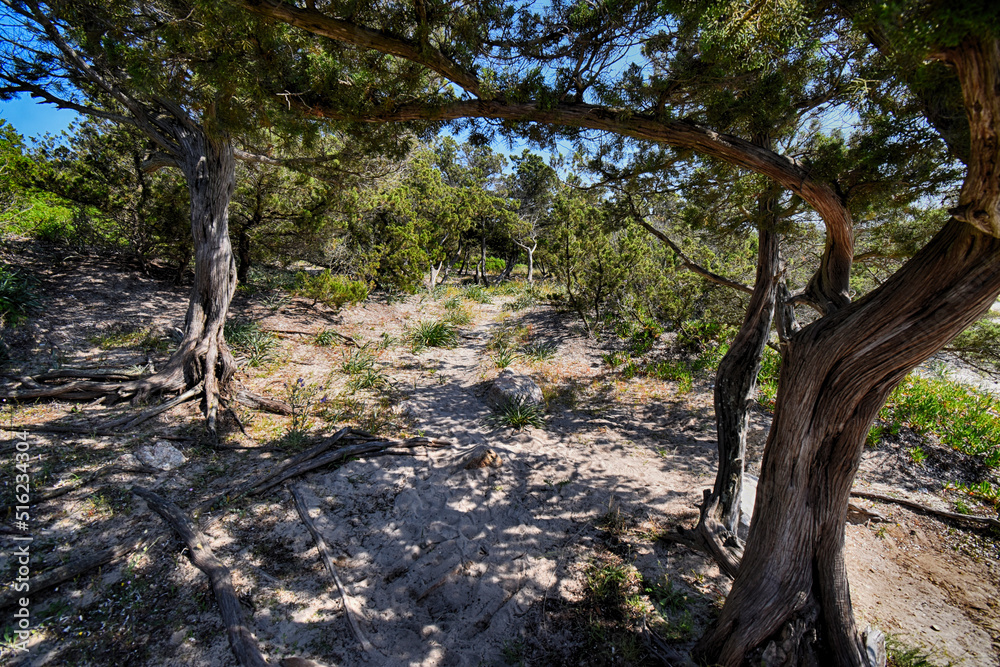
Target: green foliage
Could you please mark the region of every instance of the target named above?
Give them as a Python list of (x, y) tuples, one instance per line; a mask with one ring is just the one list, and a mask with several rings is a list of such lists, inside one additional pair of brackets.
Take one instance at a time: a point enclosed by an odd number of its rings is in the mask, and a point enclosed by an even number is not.
[(389, 380), (385, 371), (381, 368), (369, 367), (354, 373), (348, 383), (348, 387), (352, 390), (383, 390), (389, 387)]
[(946, 488), (951, 488), (964, 493), (981, 501), (989, 504), (996, 508), (1000, 508), (1000, 486), (993, 485), (989, 480), (983, 480), (975, 484), (955, 483), (949, 483)]
[(490, 358), (496, 368), (504, 369), (508, 367), (516, 361), (521, 356), (516, 347), (509, 345), (502, 345), (495, 348)]
[(320, 302), (337, 310), (347, 304), (354, 304), (365, 300), (368, 296), (368, 287), (364, 282), (352, 280), (345, 276), (332, 274), (329, 268), (315, 275), (311, 275), (303, 271), (296, 274), (293, 293), (304, 298), (312, 299), (313, 303)]
[(317, 346), (326, 347), (331, 347), (339, 344), (341, 339), (336, 332), (330, 329), (323, 329), (315, 335), (314, 341)]
[(907, 426), (920, 435), (931, 435), (938, 438), (942, 443), (970, 455), (982, 456), (985, 463), (991, 467), (1000, 467), (1000, 404), (995, 396), (952, 381), (908, 376), (893, 392), (879, 414), (876, 426), (884, 432), (898, 432), (902, 426)]
[(539, 342), (529, 343), (522, 346), (521, 350), (525, 357), (535, 362), (543, 362), (552, 359), (555, 355), (558, 349), (557, 343), (541, 341)]
[(278, 339), (273, 333), (262, 330), (257, 322), (243, 322), (231, 321), (226, 323), (224, 330), (224, 335), (227, 342), (236, 354), (245, 356), (248, 365), (255, 368), (263, 366), (271, 360), (272, 353), (278, 344)]
[(376, 364), (375, 356), (365, 346), (345, 353), (345, 357), (341, 365), (341, 370), (345, 373), (352, 376), (360, 374), (373, 369)]
[(934, 663), (930, 662), (930, 655), (920, 648), (909, 646), (893, 636), (887, 635), (886, 639), (887, 663), (887, 667), (933, 667)]
[(484, 271), (487, 273), (500, 273), (506, 266), (505, 261), (499, 258), (487, 256), (484, 263)]
[(961, 359), (995, 376), (1000, 375), (1000, 321), (992, 311), (971, 326), (952, 341), (948, 348), (955, 351)]
[(529, 427), (543, 428), (545, 424), (543, 407), (535, 403), (521, 399), (506, 402), (495, 411), (488, 420), (493, 426), (507, 426), (519, 430)]
[(0, 323), (4, 326), (16, 326), (26, 320), (28, 313), (32, 310), (41, 306), (41, 302), (37, 294), (37, 281), (29, 274), (22, 270), (15, 269), (9, 265), (0, 263)]
[(295, 441), (301, 438), (310, 427), (310, 415), (317, 396), (325, 388), (316, 383), (306, 383), (305, 379), (300, 377), (295, 382), (284, 382), (285, 397), (292, 410), (291, 421), (286, 437), (291, 441)]
[(470, 285), (464, 289), (464, 297), (472, 301), (483, 304), (488, 304), (492, 303), (492, 296), (487, 289), (479, 285)]
[(408, 330), (406, 337), (414, 353), (428, 347), (436, 347), (449, 348), (457, 345), (458, 337), (457, 329), (451, 323), (444, 321), (423, 321)]

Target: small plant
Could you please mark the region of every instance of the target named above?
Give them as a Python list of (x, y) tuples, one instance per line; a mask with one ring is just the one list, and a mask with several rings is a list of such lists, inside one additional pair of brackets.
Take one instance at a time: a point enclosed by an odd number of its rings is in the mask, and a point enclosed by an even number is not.
[(278, 342), (276, 336), (269, 332), (262, 330), (256, 322), (227, 322), (224, 329), (224, 335), (227, 342), (237, 353), (246, 357), (248, 365), (255, 368), (263, 365), (270, 360), (272, 351), (277, 347)]
[(989, 481), (984, 480), (978, 483), (970, 485), (963, 483), (949, 483), (946, 487), (962, 492), (976, 499), (989, 504), (996, 508), (1000, 507), (1000, 486), (995, 486)]
[(631, 517), (622, 511), (620, 504), (612, 497), (608, 504), (608, 511), (594, 522), (596, 526), (606, 531), (613, 536), (618, 537), (623, 536), (634, 523)]
[(408, 331), (407, 338), (414, 352), (430, 347), (439, 347), (446, 348), (453, 347), (457, 344), (458, 336), (456, 328), (449, 322), (438, 320), (436, 321), (422, 321)]
[(504, 305), (504, 310), (512, 311), (516, 312), (534, 306), (538, 303), (539, 299), (537, 293), (533, 290), (527, 289), (513, 300)]
[(540, 428), (544, 426), (544, 412), (540, 405), (521, 399), (507, 402), (496, 411), (488, 420), (495, 426), (508, 426), (520, 431), (529, 426)]
[(927, 455), (923, 448), (918, 445), (908, 449), (908, 453), (912, 461), (917, 465), (923, 465), (927, 458)]
[(321, 302), (332, 308), (338, 309), (347, 304), (357, 303), (366, 299), (369, 292), (368, 286), (364, 282), (352, 280), (345, 276), (332, 274), (328, 269), (313, 276), (303, 271), (296, 273), (293, 293), (304, 298), (312, 299), (313, 303)]
[(558, 347), (555, 343), (549, 342), (538, 342), (525, 345), (522, 349), (523, 354), (532, 361), (537, 362), (542, 362), (553, 358), (557, 351)]
[(602, 359), (606, 365), (613, 369), (617, 368), (628, 361), (628, 354), (624, 351), (616, 351), (602, 355)]
[(383, 370), (376, 368), (367, 368), (361, 372), (352, 376), (351, 380), (347, 383), (349, 388), (356, 391), (362, 389), (381, 390), (386, 388), (390, 385), (388, 378)]
[(956, 513), (960, 514), (967, 515), (971, 514), (971, 510), (968, 504), (962, 500), (956, 500), (954, 503), (954, 508)]
[(340, 343), (340, 338), (334, 330), (324, 329), (316, 334), (314, 341), (316, 346), (331, 347)]
[(40, 307), (40, 301), (36, 294), (36, 281), (26, 273), (15, 269), (6, 264), (0, 263), (0, 324), (8, 326), (16, 326), (25, 320), (29, 311)]
[(309, 427), (311, 409), (317, 395), (322, 389), (320, 385), (313, 383), (306, 383), (304, 379), (300, 377), (295, 382), (285, 382), (285, 397), (292, 409), (291, 422), (287, 435), (293, 438), (303, 435)]
[(491, 356), (491, 358), (496, 368), (503, 369), (508, 367), (520, 357), (519, 353), (514, 347), (505, 345), (496, 349)]
[(492, 303), (492, 297), (484, 287), (479, 285), (471, 285), (465, 289), (465, 298), (483, 304), (488, 304)]
[(468, 325), (472, 320), (471, 315), (460, 297), (454, 297), (445, 302), (444, 306), (446, 310), (445, 320), (451, 324), (458, 326)]
[(929, 662), (930, 655), (919, 648), (908, 646), (894, 637), (890, 635), (886, 637), (887, 667), (933, 667), (933, 663)]
[(385, 350), (397, 343), (396, 337), (384, 331), (379, 338), (375, 346), (376, 350)]
[(374, 356), (365, 346), (345, 353), (345, 357), (341, 365), (341, 370), (345, 373), (352, 376), (358, 375), (374, 369), (376, 361)]

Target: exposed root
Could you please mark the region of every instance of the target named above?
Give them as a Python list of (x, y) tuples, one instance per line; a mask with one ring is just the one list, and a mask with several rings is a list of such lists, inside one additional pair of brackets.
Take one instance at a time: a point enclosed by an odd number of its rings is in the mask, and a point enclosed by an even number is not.
[(715, 560), (722, 572), (735, 580), (743, 554), (743, 550), (737, 539), (716, 519), (719, 502), (719, 498), (713, 495), (711, 490), (705, 489), (704, 494), (704, 501), (700, 508), (700, 518), (695, 528), (689, 530), (679, 526), (676, 534), (667, 536), (664, 539), (682, 544), (707, 554)]

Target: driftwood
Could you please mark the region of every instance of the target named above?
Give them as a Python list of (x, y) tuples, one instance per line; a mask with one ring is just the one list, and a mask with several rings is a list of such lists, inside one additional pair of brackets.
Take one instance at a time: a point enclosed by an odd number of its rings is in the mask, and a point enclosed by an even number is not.
[(62, 368), (37, 375), (30, 379), (39, 382), (56, 379), (114, 380), (119, 381), (127, 381), (140, 379), (144, 374), (144, 372), (135, 373), (121, 370), (107, 369)]
[(365, 652), (371, 652), (373, 648), (371, 644), (364, 634), (357, 619), (359, 612), (354, 609), (354, 600), (349, 596), (343, 583), (336, 572), (329, 548), (309, 517), (308, 510), (299, 490), (291, 485), (289, 489), (300, 517), (312, 536), (315, 542), (320, 555), (328, 571), (336, 584), (344, 607), (345, 615), (349, 623), (350, 629), (354, 637)]
[[(92, 553), (42, 573), (32, 575), (30, 583), (30, 592), (33, 597), (40, 593), (80, 576), (90, 571), (147, 546), (145, 538), (135, 538), (124, 543), (113, 547)], [(8, 589), (0, 593), (0, 608), (14, 605), (23, 594)]]
[(246, 667), (266, 667), (268, 663), (264, 660), (256, 640), (244, 623), (242, 610), (233, 586), (230, 570), (214, 556), (204, 535), (194, 529), (189, 521), (175, 504), (146, 489), (133, 486), (132, 491), (147, 502), (150, 508), (162, 517), (174, 530), (186, 545), (191, 562), (209, 577), (226, 628), (230, 645), (240, 664)]
[(857, 491), (852, 491), (850, 495), (854, 497), (899, 505), (936, 516), (956, 521), (960, 521), (1000, 528), (1000, 520), (984, 517), (962, 514), (933, 508), (910, 500), (888, 496), (882, 494)]

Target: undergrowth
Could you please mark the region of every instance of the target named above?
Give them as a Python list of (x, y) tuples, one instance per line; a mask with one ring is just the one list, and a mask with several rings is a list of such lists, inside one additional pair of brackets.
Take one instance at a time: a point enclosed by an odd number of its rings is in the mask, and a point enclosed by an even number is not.
[(224, 330), (225, 339), (234, 352), (245, 357), (249, 366), (256, 368), (264, 365), (271, 360), (272, 351), (278, 346), (278, 338), (272, 333), (264, 330), (255, 322), (240, 322), (232, 321), (226, 323)]
[(40, 300), (36, 294), (37, 284), (34, 278), (22, 270), (15, 269), (9, 265), (0, 263), (0, 324), (7, 326), (16, 326), (24, 321), (30, 311), (40, 306)]

